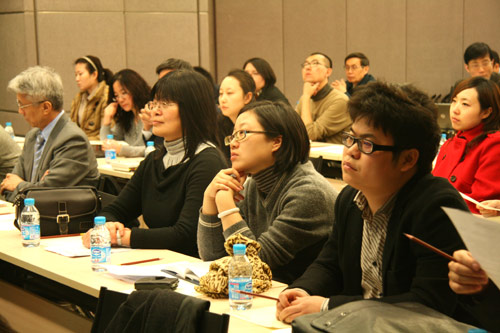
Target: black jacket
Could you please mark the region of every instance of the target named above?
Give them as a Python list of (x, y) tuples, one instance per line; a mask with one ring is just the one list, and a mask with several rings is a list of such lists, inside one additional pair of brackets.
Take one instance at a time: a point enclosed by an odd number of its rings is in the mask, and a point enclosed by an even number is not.
[[(399, 191), (392, 214), (388, 223), (382, 263), (383, 296), (380, 300), (388, 303), (405, 302), (418, 302), (449, 315), (454, 313), (458, 298), (448, 286), (448, 264), (447, 260), (424, 247), (410, 241), (403, 233), (411, 234), (437, 247), (450, 254), (465, 247), (457, 232), (449, 219), (441, 208), (442, 206), (468, 210), (466, 205), (456, 190), (444, 179), (429, 174), (422, 177), (414, 177)], [(319, 256), (300, 278), (293, 283), (290, 288), (300, 287), (313, 295), (330, 297), (329, 308), (334, 308), (345, 303), (363, 299), (361, 284), (362, 273), (360, 265), (363, 222), (360, 211), (353, 200), (358, 191), (348, 185), (338, 196), (335, 207), (335, 220), (332, 233)]]

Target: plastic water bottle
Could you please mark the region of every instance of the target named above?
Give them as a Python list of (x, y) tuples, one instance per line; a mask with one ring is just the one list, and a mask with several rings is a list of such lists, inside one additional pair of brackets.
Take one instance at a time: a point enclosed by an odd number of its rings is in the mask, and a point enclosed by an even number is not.
[(240, 290), (250, 292), (252, 292), (252, 265), (245, 256), (246, 248), (246, 244), (233, 244), (233, 257), (229, 264), (228, 272), (229, 282), (228, 288), (229, 290), (229, 304), (231, 309), (236, 310), (243, 310), (250, 309), (252, 305), (252, 296), (238, 293), (233, 290)]
[[(105, 158), (107, 163), (110, 164), (111, 164), (112, 160), (115, 160), (116, 158), (116, 150), (112, 148), (109, 148), (105, 150)], [(107, 135), (107, 139), (105, 140), (105, 144), (109, 145), (110, 144), (114, 141), (114, 137), (112, 134), (108, 134), (110, 135)]]
[(12, 126), (12, 123), (10, 122), (6, 122), (6, 125), (5, 130), (14, 140), (15, 135), (14, 130)]
[(35, 247), (39, 246), (40, 242), (40, 215), (38, 211), (35, 206), (35, 198), (27, 198), (23, 200), (25, 206), (21, 213), (20, 220), (20, 224), (22, 235), (22, 243), (24, 247)]
[(447, 141), (447, 137), (446, 133), (442, 133), (441, 135), (440, 144), (439, 143), (440, 147)]
[(92, 270), (98, 272), (102, 271), (106, 271), (106, 267), (102, 265), (108, 264), (110, 260), (111, 244), (111, 239), (110, 234), (108, 230), (105, 225), (106, 221), (106, 218), (102, 216), (96, 216), (94, 219), (95, 226), (94, 227), (90, 234), (90, 244), (91, 254)]
[(147, 146), (145, 150), (145, 156), (146, 158), (148, 154), (154, 151), (155, 151), (154, 142), (152, 141), (147, 141)]

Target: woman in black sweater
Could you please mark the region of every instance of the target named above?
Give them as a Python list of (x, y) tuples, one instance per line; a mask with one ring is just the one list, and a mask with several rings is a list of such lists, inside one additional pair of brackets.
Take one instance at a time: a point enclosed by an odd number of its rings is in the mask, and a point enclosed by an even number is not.
[[(115, 201), (100, 212), (108, 219), (106, 225), (110, 232), (112, 245), (118, 244), (116, 233), (120, 233), (121, 245), (136, 248), (158, 248), (171, 250), (193, 256), (198, 256), (196, 240), (198, 213), (202, 203), (204, 190), (219, 170), (225, 167), (224, 158), (214, 143), (216, 142), (217, 116), (213, 98), (213, 90), (203, 76), (193, 71), (178, 70), (168, 74), (157, 82), (154, 101), (149, 106), (152, 111), (153, 134), (164, 138), (164, 146), (146, 157)], [(137, 228), (136, 218), (142, 214), (148, 229)], [(84, 238), (84, 243), (88, 244), (88, 233)]]
[(272, 68), (268, 62), (261, 58), (251, 58), (244, 63), (243, 68), (246, 72), (250, 74), (254, 81), (256, 86), (256, 101), (264, 101), (266, 100), (275, 102), (280, 101), (290, 105), (289, 101), (283, 93), (275, 86), (276, 80), (276, 76)]

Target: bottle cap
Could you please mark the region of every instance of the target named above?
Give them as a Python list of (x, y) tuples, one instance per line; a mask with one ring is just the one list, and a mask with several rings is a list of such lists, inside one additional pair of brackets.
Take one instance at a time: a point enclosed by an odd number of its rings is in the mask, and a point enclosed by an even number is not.
[(10, 122), (6, 122), (6, 126), (12, 126), (12, 123)]
[(447, 138), (447, 137), (446, 133), (442, 133), (441, 137), (445, 139)]
[(101, 225), (105, 224), (106, 220), (107, 219), (103, 216), (96, 216), (94, 219), (95, 226), (96, 225)]
[(240, 255), (244, 255), (246, 251), (246, 245), (244, 244), (234, 244), (233, 247), (233, 253), (236, 254)]
[(35, 203), (35, 199), (33, 198), (25, 198), (24, 201), (24, 205), (27, 206), (33, 206)]
[(472, 328), (468, 330), (468, 333), (487, 333), (487, 331), (483, 329), (477, 328)]
[(108, 134), (107, 137), (107, 139), (113, 139), (114, 137), (114, 135), (112, 134)]
[(154, 147), (154, 142), (152, 141), (147, 141), (147, 146), (149, 147), (150, 146)]

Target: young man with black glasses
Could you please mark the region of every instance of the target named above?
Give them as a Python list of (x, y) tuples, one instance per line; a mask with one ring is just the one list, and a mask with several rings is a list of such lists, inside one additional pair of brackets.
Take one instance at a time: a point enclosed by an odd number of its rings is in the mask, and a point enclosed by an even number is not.
[(431, 176), (432, 162), (438, 148), (439, 136), (435, 106), (425, 94), (410, 86), (400, 87), (379, 82), (373, 82), (359, 88), (348, 103), (348, 110), (353, 122), (349, 132), (341, 134), (344, 147), (342, 166), (343, 179), (348, 185), (339, 195), (336, 202), (334, 226), (327, 242), (317, 258), (301, 277), (280, 294), (277, 310), (277, 318), (288, 323), (300, 315), (331, 309), (350, 302), (366, 299), (390, 303), (417, 302), (451, 316), (457, 306), (457, 297), (449, 288), (447, 278), (448, 271), (447, 260), (419, 245), (410, 242), (403, 233), (411, 234), (449, 253), (464, 247), (462, 241), (441, 206), (468, 209), (456, 190), (444, 179)]

